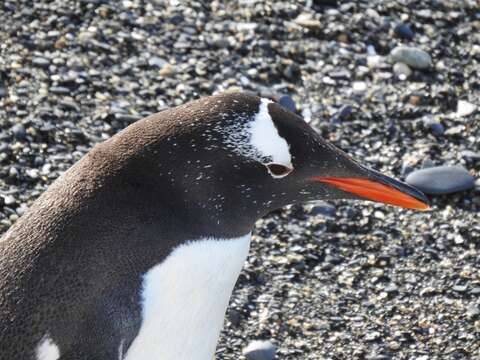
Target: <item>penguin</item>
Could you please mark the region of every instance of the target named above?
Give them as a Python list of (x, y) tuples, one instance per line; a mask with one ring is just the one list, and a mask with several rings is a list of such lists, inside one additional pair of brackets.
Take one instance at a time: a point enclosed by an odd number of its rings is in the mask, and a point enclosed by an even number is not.
[(57, 360), (209, 360), (213, 358), (231, 293), (249, 250), (251, 231), (257, 219), (283, 206), (316, 200), (353, 199), (370, 200), (412, 209), (425, 210), (429, 207), (427, 198), (418, 190), (363, 166), (323, 139), (300, 117), (270, 100), (243, 93), (227, 93), (200, 99), (147, 117), (132, 124), (108, 140), (96, 146), (52, 184), (0, 239), (0, 359)]

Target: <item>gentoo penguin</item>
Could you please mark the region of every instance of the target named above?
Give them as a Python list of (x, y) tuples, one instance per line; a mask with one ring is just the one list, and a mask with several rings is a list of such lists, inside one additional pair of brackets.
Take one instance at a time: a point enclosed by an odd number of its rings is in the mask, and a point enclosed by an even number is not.
[(150, 116), (133, 124), (92, 150), (51, 185), (48, 189), (0, 240), (0, 359), (66, 360), (212, 360), (230, 295), (249, 250), (250, 232), (256, 220), (273, 210), (290, 204), (322, 199), (358, 198), (423, 210), (428, 208), (426, 196), (413, 188), (362, 166), (323, 139), (301, 118), (269, 100), (241, 93), (229, 93), (206, 98)]

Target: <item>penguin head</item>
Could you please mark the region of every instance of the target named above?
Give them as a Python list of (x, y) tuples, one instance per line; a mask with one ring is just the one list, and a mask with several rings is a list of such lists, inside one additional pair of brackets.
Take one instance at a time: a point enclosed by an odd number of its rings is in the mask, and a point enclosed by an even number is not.
[[(173, 109), (167, 110), (135, 123), (111, 140), (119, 145), (116, 149), (123, 157), (129, 159), (130, 175), (142, 179), (141, 183), (148, 197), (163, 202), (179, 203), (200, 218), (209, 217), (205, 222), (251, 224), (260, 217), (271, 211), (286, 205), (316, 200), (337, 199), (358, 199), (375, 201), (407, 208), (423, 210), (428, 209), (428, 201), (422, 193), (414, 188), (361, 165), (345, 153), (326, 141), (300, 117), (269, 100), (242, 93), (228, 93), (201, 99)], [(123, 156), (130, 151), (133, 156)]]

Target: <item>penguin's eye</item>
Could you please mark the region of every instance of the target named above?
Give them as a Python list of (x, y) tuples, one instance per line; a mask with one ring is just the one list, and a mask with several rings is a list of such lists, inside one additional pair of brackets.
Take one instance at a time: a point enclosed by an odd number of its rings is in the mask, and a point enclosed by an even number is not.
[(287, 176), (293, 169), (284, 165), (280, 164), (272, 163), (270, 163), (265, 165), (267, 168), (270, 174), (275, 178), (281, 178)]

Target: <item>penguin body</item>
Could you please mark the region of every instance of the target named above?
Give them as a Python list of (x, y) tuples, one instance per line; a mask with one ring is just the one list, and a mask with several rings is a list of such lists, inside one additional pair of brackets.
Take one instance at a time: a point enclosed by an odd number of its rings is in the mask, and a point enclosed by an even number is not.
[[(258, 218), (284, 205), (318, 199), (367, 198), (350, 179), (368, 179), (368, 184), (377, 181), (406, 196), (419, 208), (427, 199), (413, 189), (364, 168), (323, 140), (300, 118), (269, 101), (245, 94), (224, 94), (206, 98), (150, 116), (133, 124), (105, 142), (94, 147), (88, 154), (53, 183), (47, 190), (0, 240), (0, 359), (75, 360), (212, 359), (230, 295), (248, 252), (251, 229)], [(378, 200), (378, 194), (372, 191), (371, 199)]]

